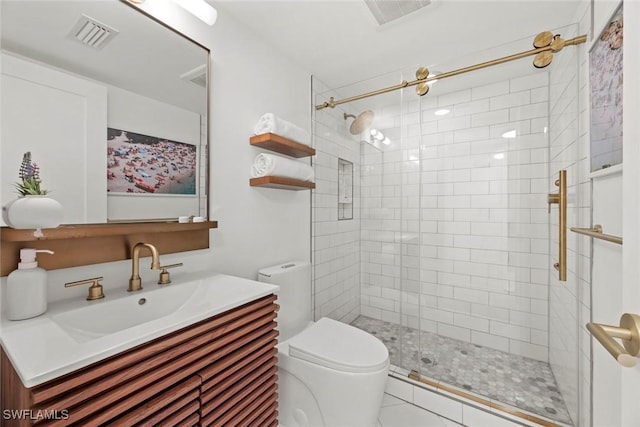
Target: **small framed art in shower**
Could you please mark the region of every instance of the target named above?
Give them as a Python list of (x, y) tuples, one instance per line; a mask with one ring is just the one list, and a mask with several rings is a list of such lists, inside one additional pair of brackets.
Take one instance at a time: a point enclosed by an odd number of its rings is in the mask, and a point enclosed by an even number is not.
[(338, 220), (348, 220), (353, 219), (353, 172), (354, 166), (352, 162), (339, 158), (338, 163)]
[(594, 39), (589, 53), (590, 83), (590, 148), (591, 172), (611, 167), (622, 163), (623, 159), (622, 145), (623, 113), (623, 29), (624, 23), (622, 1), (614, 13)]

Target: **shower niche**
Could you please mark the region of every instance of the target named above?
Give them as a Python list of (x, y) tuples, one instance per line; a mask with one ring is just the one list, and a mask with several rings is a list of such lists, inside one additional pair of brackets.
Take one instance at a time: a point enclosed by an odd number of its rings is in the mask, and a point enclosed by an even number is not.
[(338, 220), (349, 220), (353, 219), (353, 172), (354, 166), (352, 162), (339, 158), (338, 161)]

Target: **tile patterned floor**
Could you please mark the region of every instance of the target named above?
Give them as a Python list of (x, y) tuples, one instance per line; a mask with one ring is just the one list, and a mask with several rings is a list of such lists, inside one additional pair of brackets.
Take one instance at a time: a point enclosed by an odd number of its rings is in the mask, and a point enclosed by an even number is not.
[(378, 427), (461, 427), (461, 425), (442, 417), (440, 417), (428, 411), (399, 399), (391, 395), (385, 394), (378, 420)]
[(442, 336), (366, 317), (360, 316), (352, 322), (352, 325), (371, 333), (383, 341), (389, 350), (392, 365), (409, 369), (418, 369), (422, 375), (497, 401), (555, 420), (568, 424), (572, 424), (571, 420), (548, 363), (543, 362)]

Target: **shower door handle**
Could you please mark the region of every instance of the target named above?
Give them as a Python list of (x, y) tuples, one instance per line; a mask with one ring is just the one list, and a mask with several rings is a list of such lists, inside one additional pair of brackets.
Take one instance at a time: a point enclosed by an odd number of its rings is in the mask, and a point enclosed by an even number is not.
[(554, 264), (554, 268), (559, 271), (559, 281), (566, 281), (566, 217), (567, 203), (566, 190), (567, 186), (566, 181), (566, 170), (560, 170), (558, 180), (554, 181), (559, 190), (558, 193), (550, 193), (547, 198), (548, 206), (548, 212), (551, 213), (551, 204), (558, 204), (559, 216), (559, 258), (558, 262)]

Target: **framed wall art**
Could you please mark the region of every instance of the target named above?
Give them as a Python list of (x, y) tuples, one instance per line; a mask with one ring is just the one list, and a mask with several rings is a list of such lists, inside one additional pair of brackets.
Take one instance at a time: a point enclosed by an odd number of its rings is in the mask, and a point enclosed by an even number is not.
[(194, 145), (141, 134), (119, 129), (108, 128), (107, 153), (107, 191), (111, 194), (115, 193), (132, 194), (197, 196), (198, 157), (198, 147)]
[(622, 1), (618, 7), (594, 41), (589, 53), (590, 80), (590, 148), (591, 172), (608, 168), (622, 163), (623, 159), (622, 145), (623, 119), (623, 31), (624, 25)]

